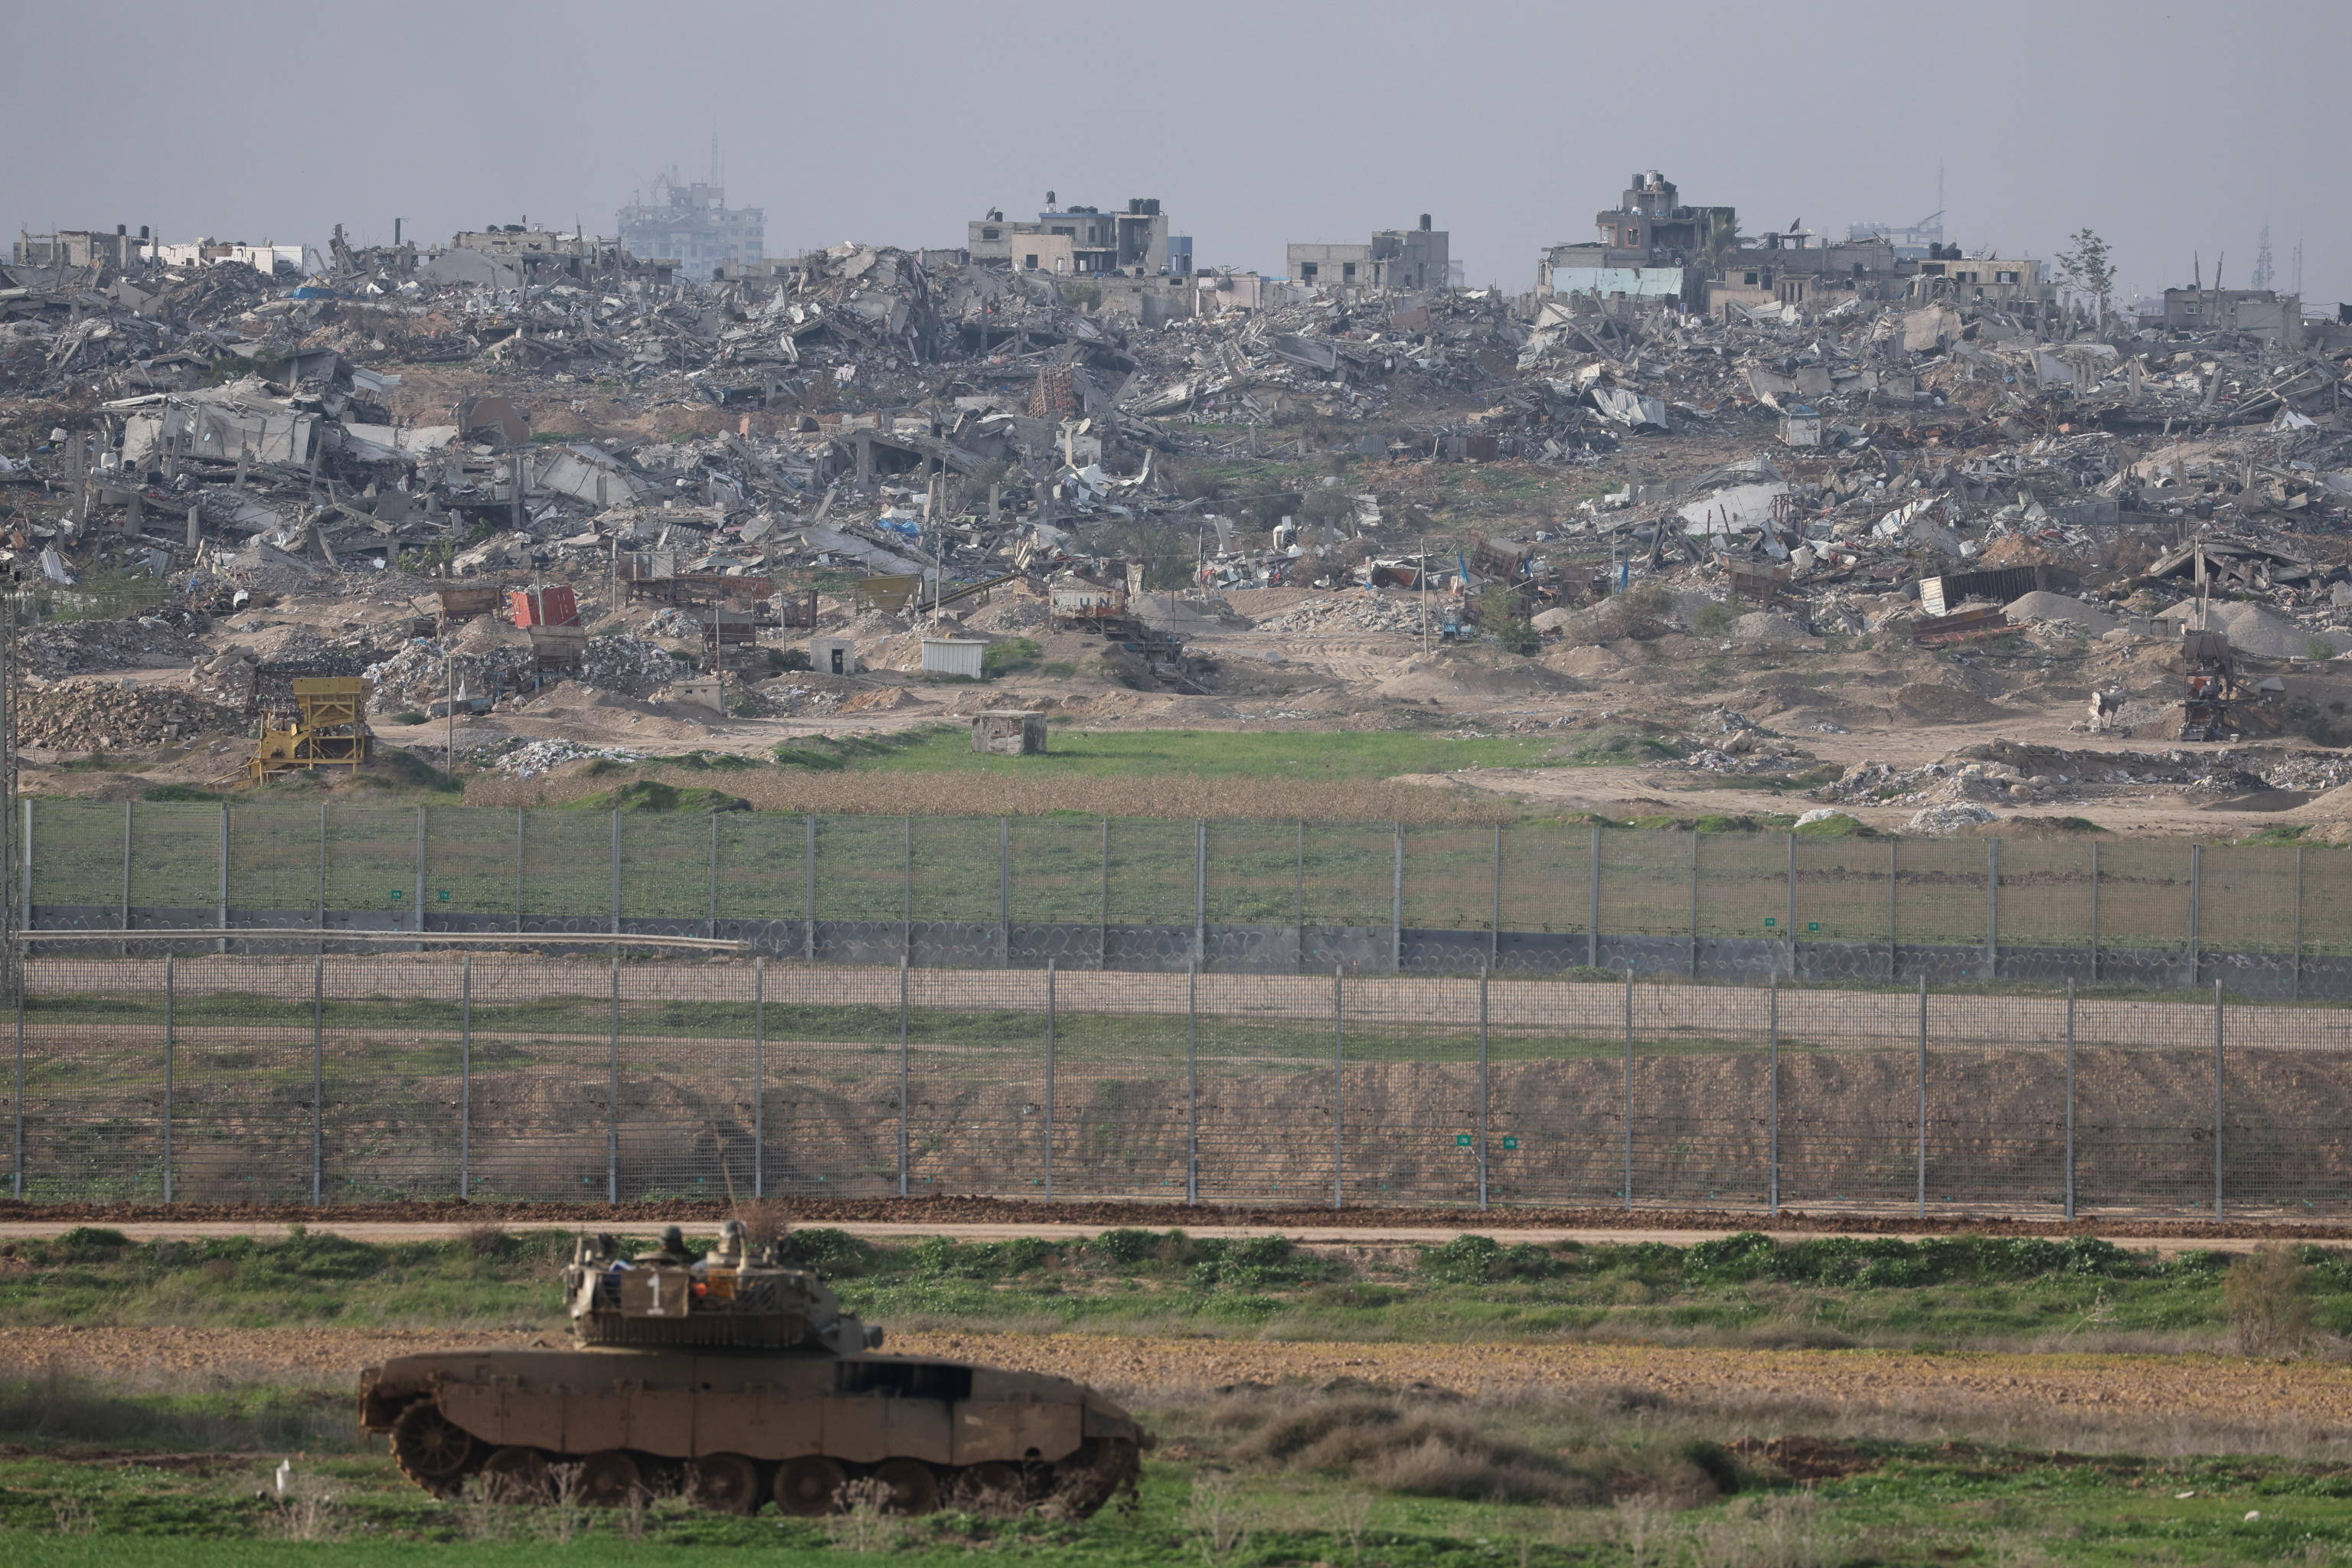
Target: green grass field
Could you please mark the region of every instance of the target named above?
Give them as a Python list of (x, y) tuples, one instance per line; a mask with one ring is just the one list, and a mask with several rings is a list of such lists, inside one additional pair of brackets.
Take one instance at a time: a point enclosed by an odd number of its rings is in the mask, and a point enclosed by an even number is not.
[[(1776, 1243), (1756, 1236), (1693, 1245), (1508, 1245), (1474, 1235), (1443, 1246), (1310, 1248), (1276, 1237), (1234, 1240), (1139, 1230), (1111, 1230), (1088, 1242), (871, 1243), (834, 1229), (807, 1229), (797, 1243), (857, 1314), (905, 1329), (1188, 1334), (1299, 1340), (1452, 1342), (1521, 1340), (1947, 1351), (2221, 1350), (2233, 1329), (2222, 1288), (2228, 1256), (2193, 1251), (2165, 1259), (2091, 1238), (1825, 1239)], [(16, 1324), (561, 1328), (552, 1280), (572, 1243), (567, 1231), (481, 1232), (458, 1240), (375, 1244), (308, 1230), (280, 1242), (236, 1237), (133, 1244), (105, 1229), (84, 1227), (54, 1240), (9, 1243), (0, 1280), (0, 1321)], [(2299, 1255), (2309, 1330), (2320, 1335), (2352, 1335), (2352, 1255), (2310, 1246)]]
[[(640, 1563), (698, 1549), (751, 1563), (929, 1564), (1003, 1559), (1106, 1568), (1186, 1562), (1206, 1568), (1750, 1565), (2352, 1563), (2352, 1489), (2343, 1434), (2290, 1418), (2201, 1441), (2156, 1410), (2120, 1409), (2062, 1428), (2035, 1405), (1835, 1405), (1612, 1386), (1459, 1392), (1351, 1380), (1142, 1388), (1131, 1402), (1158, 1440), (1137, 1499), (1083, 1521), (943, 1513), (903, 1521), (864, 1511), (824, 1521), (710, 1516), (663, 1493), (620, 1510), (431, 1500), (355, 1437), (347, 1388), (156, 1372), (135, 1387), (107, 1387), (58, 1365), (0, 1370), (0, 1532), (11, 1564), (172, 1563), (249, 1568), (316, 1562), (501, 1565)], [(856, 1307), (902, 1325), (1402, 1339), (1440, 1347), (1475, 1338), (2093, 1349), (2094, 1341), (2217, 1351), (2264, 1313), (2293, 1327), (2296, 1349), (2332, 1355), (2352, 1323), (2352, 1267), (2342, 1254), (2307, 1247), (2235, 1267), (2201, 1254), (2164, 1261), (2095, 1241), (1973, 1237), (1540, 1247), (1468, 1237), (1444, 1246), (1302, 1249), (1278, 1238), (1223, 1242), (1148, 1231), (1109, 1231), (1086, 1243), (879, 1244), (812, 1229), (798, 1243)], [(570, 1237), (484, 1230), (449, 1242), (374, 1245), (319, 1234), (140, 1245), (90, 1227), (0, 1252), (0, 1320), (18, 1324), (555, 1324), (549, 1279)]]
[(855, 771), (882, 773), (947, 771), (1010, 777), (1160, 777), (1183, 773), (1211, 778), (1274, 778), (1316, 782), (1360, 781), (1475, 767), (1529, 767), (1560, 763), (1556, 737), (1503, 737), (1467, 739), (1422, 731), (1323, 731), (1092, 730), (1056, 724), (1043, 756), (1010, 757), (972, 752), (967, 730), (946, 726), (930, 727), (898, 742), (828, 746), (819, 742), (797, 742), (784, 760), (824, 757)]

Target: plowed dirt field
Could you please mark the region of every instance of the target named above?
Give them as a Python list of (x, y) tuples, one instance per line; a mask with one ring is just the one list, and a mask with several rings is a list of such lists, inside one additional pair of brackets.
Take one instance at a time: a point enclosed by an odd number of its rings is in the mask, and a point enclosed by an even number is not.
[[(1647, 1390), (1676, 1404), (1747, 1410), (1824, 1406), (1965, 1421), (2159, 1424), (2173, 1431), (2286, 1423), (2315, 1436), (2352, 1431), (2352, 1365), (2284, 1364), (2211, 1357), (1766, 1351), (1584, 1345), (1289, 1342), (1119, 1336), (929, 1333), (893, 1336), (890, 1350), (1060, 1373), (1131, 1395), (1181, 1395), (1230, 1384), (1349, 1378), (1388, 1384), (1426, 1383), (1464, 1392)], [(340, 1381), (386, 1357), (445, 1348), (560, 1347), (561, 1335), (336, 1329), (106, 1328), (0, 1328), (0, 1364), (125, 1381)]]

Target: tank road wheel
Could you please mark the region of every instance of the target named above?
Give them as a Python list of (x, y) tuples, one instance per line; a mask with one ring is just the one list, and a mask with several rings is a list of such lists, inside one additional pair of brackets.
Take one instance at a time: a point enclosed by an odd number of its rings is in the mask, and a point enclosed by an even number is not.
[(415, 1483), (439, 1497), (455, 1496), (479, 1448), (473, 1436), (446, 1418), (429, 1398), (411, 1403), (395, 1419), (391, 1429), (393, 1452), (399, 1468)]
[(550, 1500), (551, 1491), (548, 1459), (544, 1454), (534, 1447), (508, 1446), (494, 1449), (481, 1466), (485, 1492), (489, 1500), (501, 1503), (537, 1504)]
[(805, 1456), (786, 1461), (778, 1468), (772, 1489), (779, 1510), (789, 1516), (810, 1517), (832, 1514), (840, 1509), (839, 1494), (847, 1479), (843, 1467), (834, 1459), (821, 1456)]
[(939, 1503), (939, 1488), (934, 1475), (928, 1464), (909, 1458), (894, 1458), (884, 1461), (875, 1468), (872, 1478), (886, 1489), (882, 1510), (892, 1515), (921, 1515), (936, 1510)]
[(756, 1511), (763, 1500), (758, 1468), (753, 1461), (739, 1454), (724, 1453), (698, 1457), (688, 1463), (687, 1473), (687, 1497), (695, 1506), (715, 1512), (740, 1515)]
[(976, 1514), (1007, 1516), (1020, 1513), (1026, 1505), (1026, 1484), (1019, 1467), (1004, 1461), (982, 1461), (965, 1468), (953, 1479), (949, 1491), (955, 1506)]
[(593, 1507), (624, 1508), (644, 1489), (642, 1471), (635, 1458), (625, 1450), (606, 1450), (589, 1455), (581, 1461), (575, 1485), (577, 1500)]

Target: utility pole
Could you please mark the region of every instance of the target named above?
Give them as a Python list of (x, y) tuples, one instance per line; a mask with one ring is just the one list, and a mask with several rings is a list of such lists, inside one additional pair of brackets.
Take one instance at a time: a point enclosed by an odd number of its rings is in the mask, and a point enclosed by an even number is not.
[(1430, 634), (1428, 592), (1429, 563), (1425, 534), (1418, 540), (1419, 560), (1417, 581), (1418, 598), (1420, 602), (1421, 638), (1422, 651), (1425, 654), (1430, 650)]

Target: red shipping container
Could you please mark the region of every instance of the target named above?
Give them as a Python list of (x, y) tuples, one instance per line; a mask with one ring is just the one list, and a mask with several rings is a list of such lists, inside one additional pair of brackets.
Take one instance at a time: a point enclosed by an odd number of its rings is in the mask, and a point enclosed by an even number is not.
[(526, 629), (533, 626), (570, 626), (578, 624), (579, 614), (574, 589), (564, 585), (550, 585), (536, 591), (519, 589), (510, 591), (509, 601), (514, 626)]

